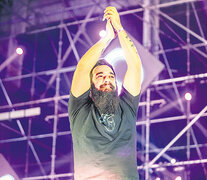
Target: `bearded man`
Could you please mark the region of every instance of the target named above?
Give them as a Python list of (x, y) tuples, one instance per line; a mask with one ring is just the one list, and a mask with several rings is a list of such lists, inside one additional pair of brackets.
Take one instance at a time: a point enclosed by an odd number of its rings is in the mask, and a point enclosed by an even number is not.
[[(140, 93), (141, 71), (141, 62), (135, 47), (123, 28), (121, 24), (119, 15), (115, 7), (107, 7), (104, 13), (104, 20), (107, 19), (106, 29), (107, 35), (101, 39), (85, 53), (79, 62), (75, 71), (73, 78), (69, 102), (69, 118), (73, 141), (74, 159), (74, 174), (75, 180), (138, 180), (136, 152), (136, 118), (138, 109), (138, 105)], [(104, 50), (115, 37), (115, 33), (117, 34), (121, 45), (124, 52), (127, 65), (127, 69), (124, 80), (121, 94), (118, 97), (116, 81), (116, 76), (112, 66), (102, 59), (98, 60)]]

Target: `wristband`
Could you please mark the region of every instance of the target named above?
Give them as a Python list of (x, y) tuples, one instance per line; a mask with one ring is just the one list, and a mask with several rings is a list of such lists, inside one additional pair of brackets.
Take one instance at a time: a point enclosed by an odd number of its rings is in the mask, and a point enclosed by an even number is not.
[(116, 31), (117, 34), (124, 30), (123, 27), (117, 30)]

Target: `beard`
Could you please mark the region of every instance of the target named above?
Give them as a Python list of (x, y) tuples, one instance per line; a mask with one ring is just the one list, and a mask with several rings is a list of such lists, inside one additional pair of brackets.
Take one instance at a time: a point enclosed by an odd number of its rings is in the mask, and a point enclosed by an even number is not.
[(110, 115), (115, 114), (116, 109), (117, 110), (119, 102), (119, 99), (118, 94), (116, 89), (115, 91), (115, 87), (111, 84), (110, 85), (112, 89), (110, 92), (102, 91), (96, 89), (93, 83), (92, 82), (91, 89), (91, 94), (92, 100), (93, 100), (95, 105), (99, 111), (102, 116), (102, 114), (106, 114)]

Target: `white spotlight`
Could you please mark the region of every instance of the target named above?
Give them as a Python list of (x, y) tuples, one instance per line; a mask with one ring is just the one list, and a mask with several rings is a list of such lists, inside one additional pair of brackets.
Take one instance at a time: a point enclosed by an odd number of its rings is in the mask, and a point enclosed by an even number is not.
[(23, 49), (19, 47), (16, 49), (16, 53), (19, 55), (22, 55), (23, 53)]
[(177, 180), (182, 180), (182, 177), (180, 176), (178, 176), (174, 179)]
[(176, 163), (176, 159), (171, 159), (170, 163), (171, 161), (171, 164), (175, 164)]
[(188, 101), (189, 101), (193, 98), (192, 97), (191, 93), (187, 92), (185, 95), (185, 99)]
[(0, 180), (15, 180), (14, 177), (9, 174), (7, 174), (1, 177), (0, 176)]
[[(114, 67), (117, 63), (117, 62), (121, 61), (125, 61), (125, 58), (124, 53), (122, 49), (123, 48), (116, 48), (114, 49), (107, 54), (107, 55), (103, 58)], [(141, 79), (141, 83), (143, 83), (144, 79), (144, 70), (142, 65)]]
[(118, 81), (117, 82), (118, 94), (119, 95), (120, 95), (122, 88), (122, 82)]
[(112, 64), (113, 66), (118, 62), (116, 61), (123, 60), (125, 59), (123, 50), (121, 48), (117, 48), (115, 49), (114, 49), (104, 57), (108, 63)]
[(160, 180), (160, 178), (158, 177), (154, 180)]
[(105, 36), (106, 35), (106, 31), (105, 30), (101, 30), (99, 33), (99, 35), (101, 38)]

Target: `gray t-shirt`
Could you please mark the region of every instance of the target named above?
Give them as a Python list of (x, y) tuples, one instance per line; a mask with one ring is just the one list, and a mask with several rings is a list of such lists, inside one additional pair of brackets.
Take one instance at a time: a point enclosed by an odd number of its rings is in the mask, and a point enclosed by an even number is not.
[(139, 95), (135, 97), (130, 94), (126, 89), (122, 88), (122, 92), (119, 97), (120, 99), (118, 109), (113, 117), (107, 117), (103, 120), (89, 95), (90, 91), (89, 90), (76, 99), (71, 92), (69, 102), (69, 111), (70, 127), (72, 132), (74, 156), (74, 160), (75, 180), (125, 180), (138, 180), (136, 157), (136, 121), (139, 99)]

